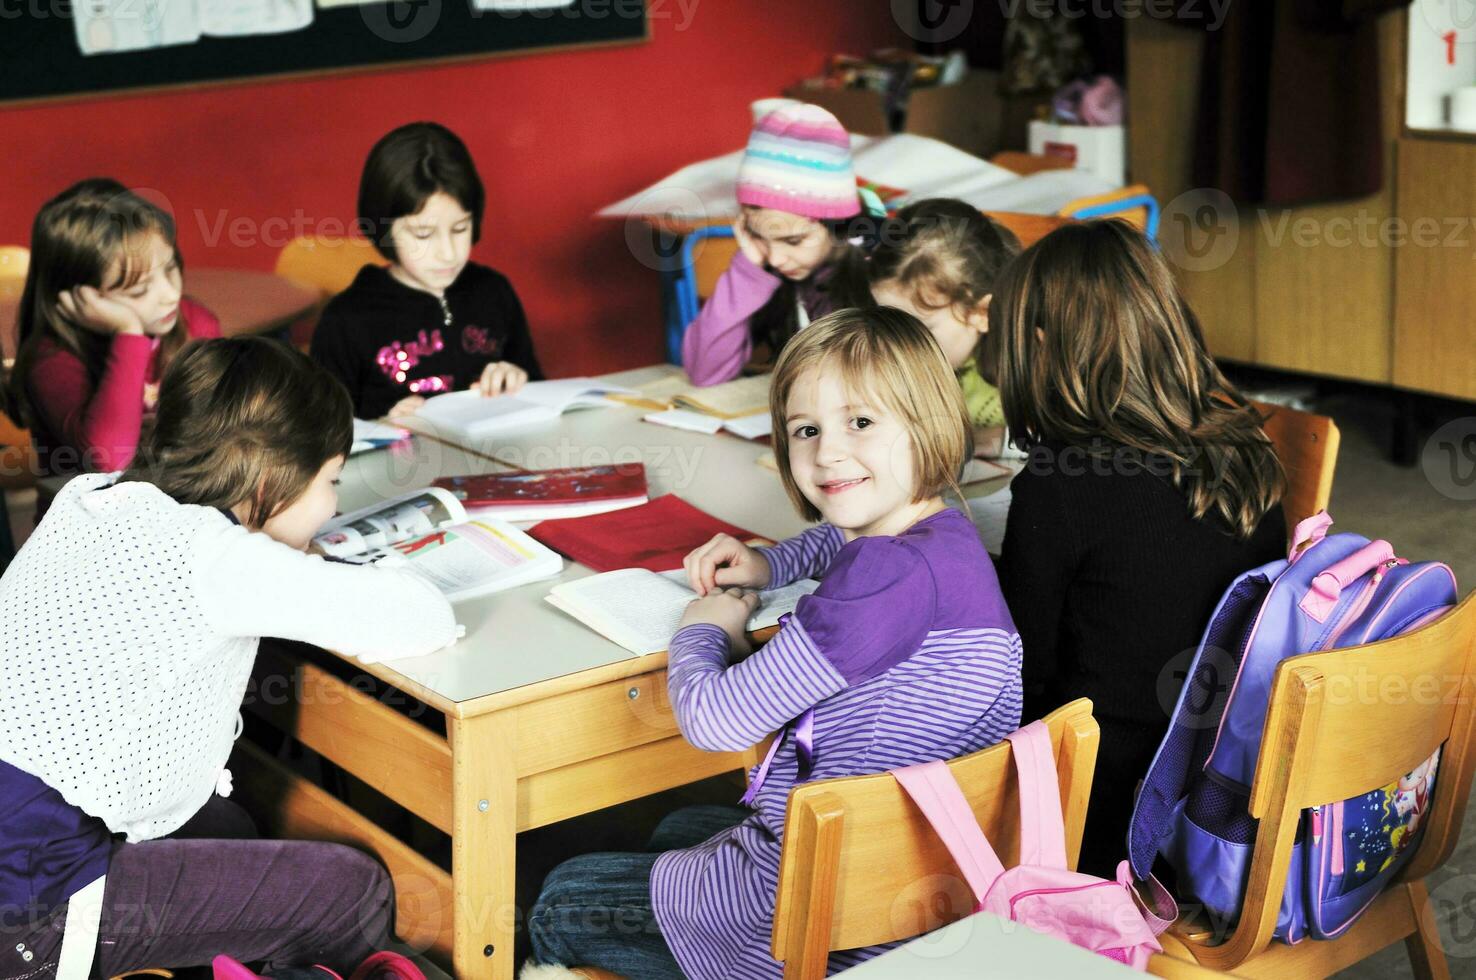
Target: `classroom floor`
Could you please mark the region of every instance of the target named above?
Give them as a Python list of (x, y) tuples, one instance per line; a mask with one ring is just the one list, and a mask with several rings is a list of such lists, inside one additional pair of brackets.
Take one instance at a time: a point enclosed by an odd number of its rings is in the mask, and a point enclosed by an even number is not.
[[(1440, 490), (1444, 482), (1433, 464), (1428, 476), (1425, 467), (1404, 468), (1389, 461), (1388, 450), (1394, 418), (1393, 399), (1375, 390), (1337, 388), (1315, 401), (1314, 410), (1334, 416), (1343, 434), (1331, 511), (1340, 528), (1389, 539), (1401, 555), (1413, 559), (1441, 558), (1453, 566), (1464, 595), (1476, 584), (1476, 506)], [(740, 792), (732, 783), (710, 781), (622, 807), (618, 819), (599, 814), (525, 834), (519, 841), (519, 903), (526, 911), (545, 873), (565, 857), (594, 850), (639, 849), (661, 815), (679, 805), (698, 802), (732, 802)], [(1476, 809), (1468, 810), (1462, 841), (1448, 865), (1431, 880), (1431, 891), (1453, 977), (1476, 979)], [(1413, 975), (1402, 945), (1395, 945), (1339, 976), (1351, 980), (1396, 980)], [(11, 492), (7, 498), (18, 545), (29, 531), (34, 499), (29, 492)], [(1476, 431), (1476, 421), (1461, 418), (1459, 408), (1452, 408), (1444, 421)]]

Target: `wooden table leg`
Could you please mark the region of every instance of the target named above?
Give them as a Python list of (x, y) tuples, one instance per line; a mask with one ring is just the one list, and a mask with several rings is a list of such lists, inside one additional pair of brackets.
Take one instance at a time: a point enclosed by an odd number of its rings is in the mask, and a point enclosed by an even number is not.
[(510, 980), (515, 976), (514, 941), (517, 919), (515, 880), (516, 827), (516, 773), (510, 715), (497, 712), (468, 719), (448, 718), (448, 737), (452, 751), (453, 791), (452, 884), (454, 899), (454, 973), (461, 980), (477, 977)]

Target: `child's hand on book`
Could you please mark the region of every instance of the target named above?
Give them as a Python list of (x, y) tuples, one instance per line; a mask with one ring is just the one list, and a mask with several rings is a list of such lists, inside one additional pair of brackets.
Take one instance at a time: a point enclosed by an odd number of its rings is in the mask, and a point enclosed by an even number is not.
[(727, 533), (721, 533), (687, 555), (684, 564), (692, 590), (700, 596), (706, 596), (715, 590), (733, 586), (745, 589), (763, 589), (770, 585), (772, 573), (767, 557)]
[(480, 379), (469, 387), (485, 397), (493, 397), (516, 394), (528, 381), (528, 373), (512, 362), (498, 361), (486, 365)]
[(752, 652), (752, 646), (747, 635), (746, 626), (750, 617), (759, 605), (759, 597), (756, 592), (734, 587), (714, 591), (702, 598), (694, 600), (686, 607), (678, 629), (695, 624), (711, 624), (720, 628), (728, 635), (731, 657), (735, 660), (746, 656)]
[(397, 402), (386, 415), (386, 419), (408, 418), (415, 415), (426, 402), (425, 397), (418, 395), (409, 395)]

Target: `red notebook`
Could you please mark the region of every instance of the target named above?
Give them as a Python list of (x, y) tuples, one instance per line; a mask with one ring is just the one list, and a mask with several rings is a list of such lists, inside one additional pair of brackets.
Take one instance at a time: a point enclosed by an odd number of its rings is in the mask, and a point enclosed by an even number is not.
[(511, 521), (537, 521), (546, 519), (579, 517), (637, 505), (647, 501), (647, 483), (643, 464), (629, 464), (446, 477), (433, 481), (433, 485), (446, 489), (459, 499), (470, 515), (495, 517)]
[(631, 568), (642, 568), (656, 572), (679, 568), (688, 553), (720, 533), (726, 533), (746, 542), (767, 543), (766, 539), (724, 522), (700, 510), (673, 494), (667, 494), (640, 506), (588, 517), (542, 522), (527, 532), (538, 541), (597, 572)]

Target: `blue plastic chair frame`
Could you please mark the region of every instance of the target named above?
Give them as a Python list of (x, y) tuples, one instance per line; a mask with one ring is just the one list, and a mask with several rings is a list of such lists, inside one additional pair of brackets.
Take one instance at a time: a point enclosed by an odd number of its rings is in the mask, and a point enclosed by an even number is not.
[(687, 328), (697, 316), (700, 308), (694, 263), (694, 253), (698, 244), (707, 238), (733, 238), (732, 228), (723, 224), (697, 228), (684, 237), (681, 252), (681, 265), (674, 283), (675, 301), (667, 319), (667, 354), (669, 362), (680, 365), (682, 339)]
[(1096, 204), (1080, 208), (1065, 215), (1071, 218), (1081, 220), (1118, 214), (1141, 207), (1146, 209), (1145, 237), (1151, 242), (1156, 244), (1160, 220), (1160, 206), (1154, 197), (1144, 194)]

